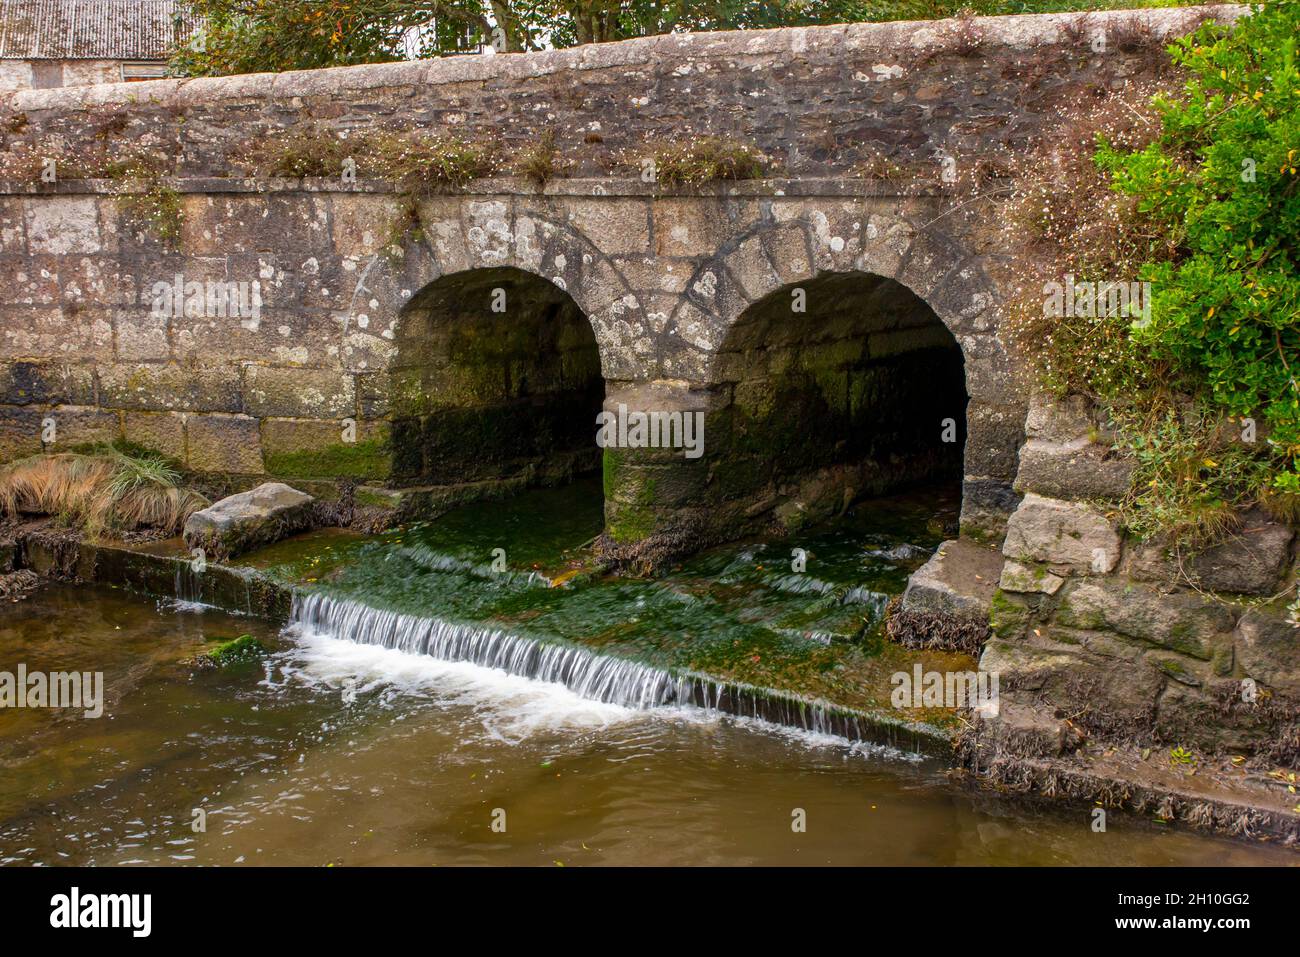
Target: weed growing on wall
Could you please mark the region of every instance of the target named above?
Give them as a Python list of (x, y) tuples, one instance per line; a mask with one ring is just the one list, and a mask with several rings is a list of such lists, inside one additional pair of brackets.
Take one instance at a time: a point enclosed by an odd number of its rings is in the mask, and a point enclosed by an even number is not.
[(520, 152), (516, 162), (518, 172), (542, 189), (548, 182), (567, 171), (569, 164), (559, 156), (555, 132), (548, 129), (538, 141)]
[(247, 166), (254, 175), (273, 177), (340, 177), (351, 173), (360, 178), (388, 181), (407, 193), (421, 195), (462, 188), (474, 180), (499, 171), (499, 148), (492, 142), (474, 142), (452, 135), (422, 130), (384, 130), (343, 134), (311, 122), (284, 129), (254, 152)]
[(312, 177), (334, 177), (340, 175), (346, 160), (358, 153), (366, 154), (372, 150), (371, 138), (363, 134), (352, 136), (342, 136), (330, 129), (313, 123), (303, 123), (276, 132), (275, 136), (254, 150), (250, 170), (260, 176), (293, 178)]
[(643, 178), (669, 186), (699, 186), (730, 179), (760, 179), (772, 164), (756, 147), (737, 139), (721, 137), (694, 137), (687, 135), (676, 142), (649, 144), (645, 150), (624, 158), (624, 164), (641, 170)]
[(1282, 0), (1260, 6), (1231, 28), (1211, 23), (1169, 47), (1174, 63), (1183, 69), (1184, 87), (1160, 91), (1142, 103), (1119, 95), (1073, 123), (1049, 152), (1051, 174), (1019, 190), (1011, 208), (1016, 223), (1039, 253), (1050, 250), (1060, 271), (1088, 281), (1149, 281), (1152, 299), (1144, 312), (1046, 316), (1041, 292), (1024, 283), (1013, 307), (1013, 338), (1032, 359), (1042, 382), (1055, 391), (1087, 394), (1108, 408), (1119, 428), (1120, 442), (1138, 461), (1133, 488), (1123, 506), (1127, 526), (1142, 535), (1168, 530), (1193, 540), (1212, 538), (1230, 524), (1235, 508), (1259, 502), (1287, 519), (1300, 516), (1300, 289), (1296, 242), (1300, 224), (1300, 78), (1295, 55), (1300, 1)]
[(423, 131), (412, 131), (403, 133), (379, 134), (373, 142), (373, 162), (379, 176), (394, 183), (405, 192), (420, 195), (451, 189), (460, 189), (477, 179), (491, 175), (500, 169), (499, 149), (495, 143), (469, 141), (457, 136)]
[(62, 136), (52, 135), (36, 143), (16, 143), (5, 152), (0, 163), (0, 177), (26, 183), (52, 183), (62, 180), (86, 179), (103, 177), (107, 162), (102, 147), (72, 146)]
[(175, 245), (179, 243), (184, 221), (184, 211), (180, 193), (171, 184), (168, 173), (168, 160), (161, 154), (144, 150), (127, 154), (123, 159), (107, 163), (104, 174), (116, 182), (115, 190), (120, 204), (127, 214), (142, 227), (164, 242)]

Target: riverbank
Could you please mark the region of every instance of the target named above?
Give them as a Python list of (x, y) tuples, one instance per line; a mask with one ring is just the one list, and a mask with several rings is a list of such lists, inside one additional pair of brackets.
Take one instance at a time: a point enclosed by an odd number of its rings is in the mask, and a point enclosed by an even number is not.
[[(282, 626), (292, 622), (359, 642), (484, 664), (523, 677), (557, 681), (576, 693), (618, 706), (690, 706), (942, 758), (955, 766), (953, 779), (994, 792), (1042, 797), (1073, 806), (1098, 806), (1233, 837), (1296, 844), (1297, 816), (1286, 807), (1285, 784), (1233, 764), (1162, 768), (1163, 756), (1072, 741), (1052, 716), (1024, 714), (989, 731), (970, 712), (930, 708), (920, 720), (888, 704), (888, 674), (911, 670), (914, 659), (940, 670), (975, 667), (968, 656), (910, 650), (876, 639), (866, 654), (845, 639), (861, 640), (839, 615), (839, 636), (807, 626), (794, 643), (756, 653), (721, 654), (722, 640), (702, 654), (694, 642), (665, 642), (661, 633), (676, 632), (684, 620), (719, 633), (714, 604), (693, 593), (689, 574), (659, 585), (629, 584), (582, 590), (596, 574), (573, 557), (552, 565), (521, 542), (521, 567), (497, 580), (491, 571), (438, 549), (409, 528), (369, 537), (338, 529), (320, 530), (262, 549), (229, 564), (209, 563), (199, 572), (180, 539), (131, 544), (87, 543), (35, 522), (13, 528), (9, 564), (46, 577), (79, 580), (231, 611)], [(378, 551), (401, 562), (406, 577), (426, 575), (436, 566), (439, 583), (492, 580), (491, 607), (483, 605), (482, 588), (440, 594), (438, 608), (459, 609), (480, 627), (431, 616), (427, 596), (415, 601), (421, 587), (393, 591), (392, 569), (366, 558)], [(687, 616), (650, 633), (611, 611), (610, 600), (629, 601), (626, 589), (643, 587), (689, 608)], [(749, 589), (725, 555), (704, 557), (701, 572), (722, 581), (725, 592)], [(848, 594), (840, 583), (809, 576), (777, 585)], [(387, 607), (370, 608), (361, 597), (386, 594)], [(745, 576), (764, 566), (750, 550)], [(429, 648), (430, 635), (443, 635), (441, 650)], [(302, 614), (314, 595), (316, 619)], [(320, 616), (322, 602), (334, 603), (330, 615)], [(825, 619), (823, 602), (809, 618)], [(611, 616), (609, 628), (599, 628), (600, 615)], [(448, 534), (464, 534), (453, 519)]]

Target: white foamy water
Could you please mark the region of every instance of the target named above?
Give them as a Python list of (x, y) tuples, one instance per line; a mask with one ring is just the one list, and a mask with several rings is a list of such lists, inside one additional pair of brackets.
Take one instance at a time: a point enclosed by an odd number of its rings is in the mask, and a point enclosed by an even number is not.
[(295, 624), (285, 631), (296, 641), (296, 651), (279, 662), (279, 673), (285, 678), (339, 691), (355, 690), (357, 694), (388, 692), (426, 699), (443, 706), (460, 706), (472, 709), (490, 735), (514, 743), (542, 732), (589, 730), (645, 718), (646, 712), (618, 705), (584, 698), (561, 684), (535, 680), (467, 662), (448, 661), (371, 644), (364, 644), (342, 639)]
[(284, 631), (295, 640), (295, 651), (277, 659), (279, 679), (263, 682), (271, 686), (289, 680), (343, 694), (344, 690), (420, 698), (440, 706), (468, 708), (491, 738), (513, 745), (543, 734), (596, 731), (640, 723), (661, 725), (668, 722), (697, 727), (737, 726), (754, 733), (776, 736), (792, 745), (815, 750), (839, 750), (847, 757), (918, 761), (921, 756), (895, 747), (857, 740), (822, 731), (788, 726), (751, 716), (725, 714), (715, 709), (679, 704), (647, 708), (632, 707), (585, 698), (561, 683), (540, 680), (469, 662), (445, 660), (393, 648), (341, 639), (297, 622)]

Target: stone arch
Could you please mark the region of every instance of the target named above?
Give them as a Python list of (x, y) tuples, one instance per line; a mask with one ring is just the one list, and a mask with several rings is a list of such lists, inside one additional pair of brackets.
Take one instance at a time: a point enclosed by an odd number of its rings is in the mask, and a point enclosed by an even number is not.
[(445, 273), (422, 286), (403, 306), (394, 336), (387, 385), (394, 483), (405, 486), (473, 486), (477, 495), (535, 484), (556, 484), (597, 469), (601, 460), (593, 436), (605, 389), (594, 327), (572, 297), (555, 283), (512, 265), (485, 265)]
[(604, 377), (611, 380), (636, 381), (651, 378), (657, 353), (642, 303), (614, 262), (588, 237), (545, 207), (530, 205), (528, 197), (450, 195), (429, 197), (417, 203), (413, 217), (395, 197), (385, 215), (395, 223), (410, 219), (397, 247), (375, 248), (380, 241), (371, 242), (364, 253), (348, 257), (343, 281), (354, 287), (343, 312), (344, 358), (355, 371), (380, 371), (393, 354), (392, 345), (404, 306), (420, 289), (445, 276), (480, 268), (513, 267), (547, 281), (566, 292), (589, 319), (596, 337)]
[(967, 253), (961, 243), (935, 229), (919, 229), (901, 216), (875, 211), (860, 201), (802, 204), (797, 216), (770, 215), (723, 245), (714, 257), (697, 267), (668, 327), (672, 336), (662, 364), (669, 375), (679, 370), (716, 390), (726, 379), (726, 343), (748, 311), (770, 297), (839, 277), (858, 277), (861, 281), (889, 283), (930, 309), (960, 351), (967, 402), (964, 426), (962, 514), (963, 530), (976, 535), (999, 537), (1017, 500), (1011, 488), (1023, 435), (1024, 401), (997, 333), (998, 296), (977, 258)]
[(602, 374), (609, 380), (642, 380), (650, 377), (657, 353), (642, 303), (614, 262), (577, 228), (557, 217), (553, 210), (529, 204), (527, 198), (514, 196), (437, 196), (420, 201), (415, 222), (404, 238), (400, 260), (384, 264), (369, 284), (380, 301), (399, 303), (399, 312), (418, 290), (443, 277), (478, 269), (508, 267), (534, 275), (565, 292), (589, 320), (599, 349)]
[(795, 216), (769, 215), (724, 243), (713, 257), (696, 267), (670, 320), (669, 329), (687, 349), (702, 353), (682, 365), (694, 363), (707, 380), (718, 348), (727, 333), (747, 309), (776, 290), (831, 274), (864, 274), (894, 280), (928, 304), (972, 359), (1001, 353), (991, 318), (999, 296), (978, 262), (957, 240), (933, 229), (919, 229), (907, 219), (863, 207), (860, 200), (831, 206), (807, 205)]

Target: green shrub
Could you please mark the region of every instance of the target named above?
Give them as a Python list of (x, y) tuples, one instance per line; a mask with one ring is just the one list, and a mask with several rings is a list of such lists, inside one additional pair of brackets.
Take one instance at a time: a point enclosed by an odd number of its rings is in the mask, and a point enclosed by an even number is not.
[(1102, 144), (1097, 163), (1112, 176), (1115, 188), (1137, 200), (1139, 212), (1159, 231), (1177, 239), (1173, 257), (1143, 264), (1139, 277), (1152, 283), (1151, 316), (1133, 321), (1128, 328), (1135, 357), (1167, 365), (1185, 383), (1194, 384), (1199, 401), (1217, 413), (1259, 419), (1274, 492), (1300, 494), (1300, 255), (1296, 242), (1300, 229), (1300, 79), (1296, 61), (1296, 36), (1300, 26), (1300, 1), (1276, 0), (1257, 7), (1232, 29), (1211, 23), (1170, 47), (1174, 62), (1190, 74), (1182, 95), (1156, 99), (1162, 134), (1142, 151), (1124, 151)]
[[(1126, 526), (1143, 537), (1166, 531), (1194, 545), (1216, 538), (1232, 525), (1236, 510), (1259, 502), (1284, 519), (1300, 517), (1300, 279), (1295, 239), (1300, 223), (1300, 87), (1295, 55), (1300, 22), (1300, 0), (1279, 0), (1258, 7), (1231, 28), (1210, 22), (1168, 48), (1174, 64), (1182, 70), (1180, 90), (1135, 100), (1120, 93), (1067, 123), (1045, 165), (1056, 173), (1023, 182), (1008, 208), (1024, 248), (1016, 252), (1021, 287), (1011, 306), (1011, 341), (1031, 358), (1041, 383), (1056, 393), (1083, 393), (1105, 407), (1118, 425), (1119, 445), (1137, 460), (1133, 486), (1121, 508)], [(1043, 272), (1071, 274), (1074, 281), (1151, 283), (1146, 309), (1126, 314), (1045, 317)]]

